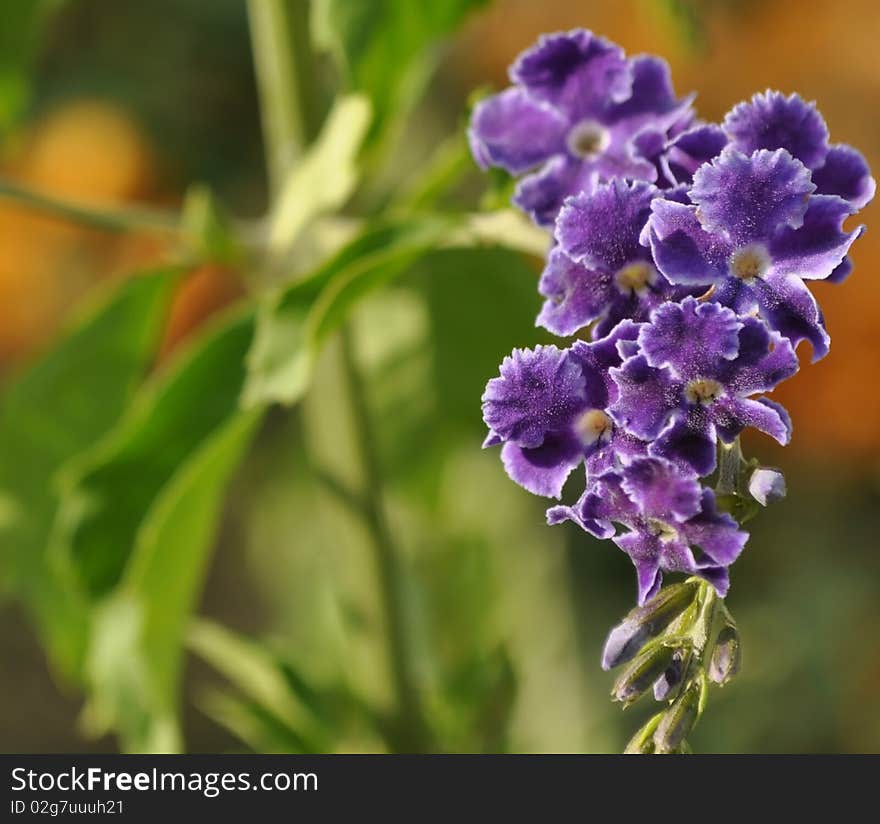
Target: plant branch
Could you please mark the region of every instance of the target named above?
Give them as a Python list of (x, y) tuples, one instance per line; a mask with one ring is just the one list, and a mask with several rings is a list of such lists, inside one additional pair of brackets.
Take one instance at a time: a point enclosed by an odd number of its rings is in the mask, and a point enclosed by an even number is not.
[(405, 585), (399, 552), (387, 520), (382, 493), (382, 474), (375, 446), (376, 441), (364, 386), (357, 363), (350, 327), (343, 326), (341, 332), (342, 362), (354, 420), (355, 435), (364, 482), (363, 501), (363, 514), (369, 529), (380, 586), (388, 636), (388, 650), (390, 673), (399, 711), (398, 728), (394, 730), (399, 748), (404, 751), (422, 752), (430, 747), (430, 736), (422, 712), (408, 627)]
[(123, 232), (140, 231), (179, 236), (181, 232), (180, 218), (177, 213), (141, 208), (89, 206), (40, 192), (27, 186), (0, 178), (0, 197), (14, 201), (22, 206), (96, 229), (111, 232)]

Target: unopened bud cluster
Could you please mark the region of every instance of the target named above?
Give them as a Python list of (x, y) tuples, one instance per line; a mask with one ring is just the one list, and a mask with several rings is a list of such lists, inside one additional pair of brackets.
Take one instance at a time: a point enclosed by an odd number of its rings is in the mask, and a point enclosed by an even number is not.
[(625, 751), (629, 753), (688, 753), (686, 739), (704, 711), (709, 680), (723, 686), (739, 671), (741, 659), (740, 639), (734, 622), (712, 587), (694, 577), (683, 583), (665, 587), (652, 599), (642, 606), (634, 609), (610, 632), (603, 651), (602, 666), (607, 670), (625, 664), (612, 689), (612, 698), (628, 707), (651, 689), (656, 701), (667, 705), (637, 732)]

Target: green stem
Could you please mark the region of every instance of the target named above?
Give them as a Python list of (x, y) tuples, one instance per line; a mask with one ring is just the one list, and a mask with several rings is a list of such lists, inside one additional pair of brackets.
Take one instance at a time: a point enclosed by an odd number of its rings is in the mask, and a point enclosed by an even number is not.
[(320, 97), (316, 88), (315, 56), (311, 42), (309, 26), (309, 0), (248, 0), (248, 15), (260, 103), (268, 179), (272, 197), (277, 195), (287, 174), (308, 144), (317, 136), (323, 114)]
[(743, 457), (739, 438), (737, 437), (730, 446), (721, 443), (719, 447), (719, 458), (718, 481), (716, 485), (716, 493), (720, 495), (733, 495), (737, 490), (741, 465), (743, 461)]
[(353, 414), (355, 435), (364, 484), (362, 513), (369, 529), (381, 592), (385, 623), (388, 635), (388, 653), (390, 674), (398, 709), (398, 715), (394, 738), (397, 746), (401, 751), (420, 752), (430, 748), (430, 736), (424, 718), (418, 690), (413, 651), (408, 629), (409, 625), (404, 578), (399, 552), (386, 516), (382, 493), (383, 484), (380, 463), (375, 446), (376, 440), (363, 381), (357, 363), (351, 330), (343, 325), (341, 332), (342, 362)]
[(179, 214), (143, 208), (128, 208), (87, 206), (40, 192), (21, 184), (0, 178), (0, 198), (13, 200), (22, 206), (96, 229), (111, 232), (123, 232), (140, 231), (179, 236), (181, 231)]
[[(388, 638), (388, 662), (396, 709), (393, 727), (389, 732), (389, 743), (398, 750), (416, 752), (430, 748), (431, 741), (420, 703), (413, 652), (408, 630), (409, 625), (403, 570), (397, 547), (386, 517), (382, 493), (382, 478), (371, 417), (369, 413), (365, 389), (356, 359), (350, 331), (342, 327), (342, 367), (351, 404), (355, 438), (361, 466), (364, 489), (358, 493), (333, 484), (333, 491), (363, 518), (369, 532), (380, 587), (381, 601)], [(319, 132), (324, 111), (316, 85), (315, 56), (309, 37), (308, 0), (247, 0), (263, 124), (267, 167), (273, 204), (293, 163)]]

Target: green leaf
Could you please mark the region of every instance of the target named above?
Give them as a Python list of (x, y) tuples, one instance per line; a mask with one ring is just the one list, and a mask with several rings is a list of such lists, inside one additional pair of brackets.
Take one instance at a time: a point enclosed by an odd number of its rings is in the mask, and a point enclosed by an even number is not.
[(439, 244), (451, 231), (450, 222), (426, 218), (369, 229), (349, 244), (310, 276), (282, 290), (266, 303), (260, 313), (253, 347), (248, 357), (249, 372), (243, 396), (246, 407), (274, 402), (292, 404), (300, 399), (308, 386), (316, 360), (326, 340), (341, 325), (354, 303), (401, 272), (414, 261)]
[(2, 24), (0, 28), (0, 131), (7, 129), (26, 106), (29, 89), (28, 75), (40, 37), (47, 21), (54, 11), (63, 4), (64, 0), (4, 0), (2, 8)]
[[(250, 717), (254, 715), (253, 708), (260, 708), (263, 723), (274, 718), (274, 727), (284, 727), (288, 746), (297, 741), (299, 751), (325, 751), (328, 745), (327, 733), (313, 712), (292, 687), (284, 668), (275, 656), (262, 646), (236, 634), (220, 625), (204, 620), (191, 621), (187, 637), (188, 648), (225, 676), (228, 681), (239, 690), (251, 707)], [(219, 704), (213, 703), (214, 709), (220, 709)], [(226, 702), (225, 707), (229, 710), (232, 705)], [(238, 713), (233, 713), (232, 718), (239, 718)]]
[(75, 674), (85, 641), (85, 608), (82, 598), (53, 562), (47, 550), (50, 529), (57, 507), (53, 478), (61, 464), (91, 446), (118, 421), (155, 352), (177, 270), (162, 270), (129, 279), (82, 316), (76, 328), (7, 389), (0, 410), (0, 578), (26, 605), (37, 624), (50, 660), (59, 672), (69, 677)]
[(248, 356), (249, 370), (243, 396), (245, 406), (273, 403), (293, 404), (299, 400), (309, 385), (317, 358), (327, 340), (342, 324), (360, 301), (404, 272), (416, 261), (432, 252), (461, 247), (483, 249), (500, 245), (530, 254), (541, 255), (546, 251), (548, 236), (519, 220), (512, 212), (498, 215), (422, 216), (368, 229), (308, 277), (282, 289), (263, 305), (259, 314), (254, 344)]
[(106, 594), (121, 578), (145, 514), (184, 462), (219, 428), (235, 417), (245, 376), (244, 360), (253, 335), (253, 315), (248, 311), (221, 320), (219, 326), (199, 339), (136, 397), (121, 423), (90, 451), (78, 457), (61, 472), (61, 507), (54, 539), (55, 551), (74, 567), (86, 590), (94, 597)]
[(370, 122), (371, 110), (369, 101), (364, 95), (352, 94), (339, 99), (332, 108), (318, 138), (302, 160), (290, 172), (282, 187), (270, 222), (269, 237), (270, 249), (280, 252), (287, 251), (309, 222), (320, 215), (337, 210), (348, 200), (358, 182), (358, 170), (355, 160)]
[(227, 482), (240, 461), (262, 417), (261, 409), (233, 415), (182, 463), (156, 499), (138, 529), (133, 552), (123, 580), (115, 593), (97, 610), (88, 664), (90, 698), (84, 718), (93, 731), (117, 730), (127, 752), (172, 752), (182, 749), (178, 722), (184, 631), (201, 589)]
[(369, 94), (374, 106), (374, 121), (370, 136), (377, 137), (395, 114), (407, 110), (412, 101), (423, 91), (437, 54), (432, 47), (437, 41), (454, 31), (468, 13), (485, 5), (488, 0), (436, 0), (420, 3), (409, 0), (314, 0), (313, 31), (318, 44), (331, 51), (339, 63), (351, 89)]

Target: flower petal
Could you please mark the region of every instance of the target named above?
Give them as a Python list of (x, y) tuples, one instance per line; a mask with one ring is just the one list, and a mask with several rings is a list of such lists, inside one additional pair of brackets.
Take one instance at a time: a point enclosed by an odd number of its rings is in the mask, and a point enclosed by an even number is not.
[(568, 32), (542, 36), (536, 45), (521, 55), (511, 69), (511, 78), (514, 83), (525, 86), (529, 94), (538, 100), (549, 102), (560, 109), (573, 121), (599, 114), (608, 106), (609, 101), (623, 101), (631, 95), (633, 81), (632, 71), (620, 47), (586, 30), (579, 29)]
[(608, 183), (599, 184), (589, 193), (585, 192), (568, 199), (560, 211), (556, 224), (555, 237), (565, 252), (574, 260), (596, 270), (613, 274), (628, 264), (649, 259), (649, 252), (638, 242), (641, 232), (651, 213), (651, 202), (659, 192), (653, 185), (643, 182), (631, 182), (615, 179)]
[(817, 192), (822, 194), (837, 195), (847, 200), (855, 207), (860, 209), (865, 206), (872, 200), (875, 193), (876, 183), (863, 156), (856, 149), (844, 144), (833, 145), (829, 151), (824, 165), (813, 172), (813, 181), (817, 187)]
[(823, 279), (829, 277), (843, 261), (852, 244), (863, 232), (865, 227), (861, 226), (848, 233), (842, 230), (843, 221), (856, 211), (848, 202), (837, 196), (817, 195), (811, 198), (802, 226), (796, 229), (785, 227), (772, 239), (769, 248), (774, 272), (796, 275), (805, 279)]
[(688, 468), (699, 476), (704, 476), (714, 471), (717, 462), (716, 437), (715, 429), (703, 406), (691, 406), (685, 411), (676, 412), (669, 424), (649, 446), (649, 454), (656, 457), (663, 458), (679, 466)]
[(540, 346), (533, 350), (516, 350), (501, 363), (500, 376), (489, 381), (482, 399), (484, 420), (489, 428), (506, 441), (513, 441), (523, 447), (532, 448), (540, 446), (549, 432), (568, 430), (574, 417), (584, 409), (585, 380), (577, 361), (570, 358), (568, 353), (553, 346)]
[(769, 435), (784, 446), (790, 441), (791, 431), (791, 423), (788, 414), (783, 407), (764, 398), (754, 400), (727, 396), (719, 399), (712, 405), (710, 413), (719, 437), (726, 443), (730, 443), (747, 427), (752, 427)]
[(699, 221), (708, 232), (724, 234), (736, 247), (767, 239), (781, 226), (797, 227), (802, 224), (810, 195), (816, 188), (811, 181), (810, 170), (783, 149), (775, 151), (760, 150), (748, 156), (728, 146), (717, 159), (699, 168), (694, 175), (694, 184), (690, 191), (691, 200), (698, 206)]
[(501, 453), (502, 461), (509, 477), (528, 491), (536, 495), (559, 498), (565, 482), (573, 469), (583, 460), (583, 454), (577, 442), (572, 438), (557, 434), (547, 435), (542, 446), (534, 448), (523, 448), (512, 442), (505, 443)]
[(794, 347), (802, 340), (809, 340), (813, 349), (813, 363), (827, 354), (830, 343), (830, 338), (825, 328), (823, 317), (815, 299), (801, 279), (795, 276), (780, 276), (770, 275), (764, 281), (755, 283), (755, 292), (762, 316), (770, 326), (789, 340)]
[(611, 368), (611, 375), (618, 388), (618, 397), (608, 412), (617, 424), (639, 438), (650, 440), (657, 437), (664, 428), (682, 393), (682, 384), (676, 380), (668, 370), (652, 368), (642, 354), (628, 358), (619, 368)]
[(652, 202), (652, 214), (648, 224), (648, 235), (654, 261), (662, 274), (672, 283), (679, 284), (709, 285), (725, 280), (728, 274), (728, 260), (734, 248), (724, 237), (712, 235), (705, 231), (698, 221), (694, 207), (680, 203), (657, 198)]
[(530, 215), (538, 225), (548, 227), (553, 225), (566, 198), (571, 195), (592, 189), (598, 179), (598, 173), (592, 165), (565, 155), (557, 155), (549, 160), (541, 170), (523, 177), (517, 185), (513, 200), (516, 205)]
[(533, 100), (521, 89), (513, 87), (480, 102), (474, 110), (468, 135), (473, 155), (481, 167), (499, 166), (514, 174), (524, 172), (565, 151), (565, 136), (568, 126), (564, 118), (550, 106)]
[(649, 365), (656, 367), (669, 366), (675, 375), (684, 380), (698, 378), (715, 377), (719, 362), (735, 358), (739, 348), (739, 332), (743, 325), (734, 312), (715, 303), (701, 303), (689, 296), (679, 304), (667, 303), (655, 310), (649, 323), (642, 327), (639, 336), (639, 345)]
[(722, 125), (736, 149), (747, 154), (763, 149), (771, 150), (784, 149), (810, 169), (814, 169), (824, 164), (828, 149), (828, 127), (813, 103), (808, 103), (795, 93), (787, 97), (779, 92), (769, 91), (754, 95), (751, 101), (740, 103), (727, 114)]
[(699, 484), (692, 474), (684, 473), (674, 465), (666, 461), (654, 458), (643, 458), (632, 461), (622, 472), (622, 485), (624, 490), (645, 516), (664, 520), (685, 521), (700, 511), (701, 489)]
[(556, 335), (565, 336), (571, 335), (600, 317), (607, 309), (614, 296), (615, 289), (610, 274), (597, 272), (573, 260), (557, 245), (550, 252), (547, 263), (540, 279), (538, 289), (540, 294), (547, 298), (535, 322)]

